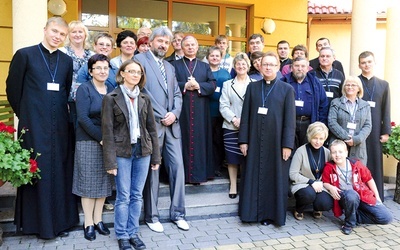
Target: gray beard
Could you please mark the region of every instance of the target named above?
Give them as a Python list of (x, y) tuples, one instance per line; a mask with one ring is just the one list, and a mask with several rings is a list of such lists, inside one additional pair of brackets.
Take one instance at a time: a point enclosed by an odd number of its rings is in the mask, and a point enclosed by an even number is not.
[(165, 57), (166, 53), (166, 52), (161, 51), (157, 49), (156, 49), (152, 51), (153, 53), (156, 57), (161, 59)]

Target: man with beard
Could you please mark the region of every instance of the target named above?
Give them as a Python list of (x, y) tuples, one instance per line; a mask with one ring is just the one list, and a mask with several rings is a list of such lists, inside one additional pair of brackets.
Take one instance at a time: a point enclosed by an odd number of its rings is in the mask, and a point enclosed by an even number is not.
[[(181, 112), (182, 104), (182, 97), (175, 74), (175, 70), (173, 66), (163, 59), (165, 56), (172, 39), (172, 32), (166, 27), (159, 27), (153, 31), (149, 38), (150, 50), (145, 53), (138, 54), (134, 57), (144, 66), (147, 80), (143, 92), (150, 96), (154, 112), (157, 127), (159, 143), (164, 165), (169, 176), (170, 193), (171, 199), (170, 214), (170, 218), (181, 230), (189, 230), (189, 226), (185, 220), (185, 182), (181, 143), (181, 130), (178, 120)], [(159, 187), (159, 170), (149, 172), (143, 194), (144, 196), (144, 202), (145, 220), (150, 229), (156, 232), (164, 232), (163, 225), (159, 222), (159, 215), (157, 207)]]
[(322, 85), (316, 77), (314, 72), (308, 72), (309, 63), (307, 59), (303, 57), (298, 57), (293, 60), (292, 66), (292, 73), (284, 76), (282, 80), (290, 84), (294, 88), (295, 92), (296, 118), (296, 138), (295, 143), (296, 149), (307, 142), (306, 132), (309, 125), (315, 121), (319, 121), (327, 124), (328, 105), (329, 105), (325, 91)]

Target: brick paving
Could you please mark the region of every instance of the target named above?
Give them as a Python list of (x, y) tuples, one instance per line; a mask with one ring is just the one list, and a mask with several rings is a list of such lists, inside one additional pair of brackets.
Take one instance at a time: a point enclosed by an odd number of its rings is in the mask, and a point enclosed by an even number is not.
[[(215, 218), (193, 217), (188, 220), (191, 227), (189, 231), (180, 231), (174, 224), (166, 222), (163, 223), (165, 229), (164, 233), (154, 233), (145, 225), (140, 225), (140, 235), (148, 249), (176, 249), (180, 250), (189, 249), (203, 249), (207, 250), (216, 249), (220, 250), (243, 249), (272, 249), (276, 250), (291, 249), (371, 249), (400, 249), (400, 205), (392, 201), (392, 197), (386, 197), (385, 203), (394, 215), (394, 222), (389, 225), (362, 225), (354, 229), (351, 235), (343, 235), (339, 229), (342, 217), (338, 219), (333, 216), (332, 212), (324, 212), (324, 216), (320, 219), (314, 219), (310, 213), (305, 213), (304, 221), (296, 221), (288, 210), (286, 225), (282, 227), (268, 226), (262, 226), (257, 223), (242, 223), (238, 216), (219, 217)], [(71, 231), (68, 237), (49, 240), (38, 239), (34, 236), (17, 236), (7, 233), (4, 237), (4, 242), (0, 249), (5, 250), (32, 249), (55, 249), (59, 250), (92, 249), (104, 250), (109, 249), (119, 249), (113, 228), (111, 228), (111, 236), (97, 235), (97, 239), (91, 242), (84, 239), (82, 230)]]

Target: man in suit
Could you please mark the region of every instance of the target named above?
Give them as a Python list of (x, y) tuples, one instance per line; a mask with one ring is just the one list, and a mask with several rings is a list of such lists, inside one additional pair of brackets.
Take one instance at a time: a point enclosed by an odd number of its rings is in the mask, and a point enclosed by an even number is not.
[[(147, 79), (144, 92), (150, 96), (154, 112), (158, 132), (160, 149), (166, 170), (169, 176), (170, 194), (171, 198), (170, 215), (170, 220), (177, 225), (179, 229), (188, 230), (189, 226), (185, 219), (185, 182), (181, 143), (181, 131), (178, 119), (180, 115), (182, 106), (182, 97), (175, 74), (175, 70), (172, 65), (163, 59), (167, 51), (172, 39), (172, 32), (166, 27), (159, 27), (153, 31), (149, 39), (150, 50), (145, 53), (138, 54), (135, 57), (143, 66), (145, 70)], [(145, 220), (150, 229), (156, 232), (163, 232), (163, 227), (159, 220), (159, 215), (157, 207), (159, 184), (159, 170), (149, 172), (144, 191), (144, 202)]]

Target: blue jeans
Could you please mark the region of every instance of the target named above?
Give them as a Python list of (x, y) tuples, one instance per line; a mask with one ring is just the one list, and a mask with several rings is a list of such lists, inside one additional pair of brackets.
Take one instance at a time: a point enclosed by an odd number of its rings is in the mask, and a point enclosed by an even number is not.
[(391, 222), (393, 218), (392, 214), (386, 207), (383, 203), (379, 202), (372, 206), (365, 203), (361, 201), (359, 195), (356, 191), (352, 190), (345, 190), (340, 193), (341, 197), (339, 203), (342, 209), (344, 209), (345, 219), (345, 226), (350, 227), (355, 227), (357, 223), (362, 224), (387, 224)]
[(141, 144), (139, 143), (132, 145), (132, 156), (129, 158), (117, 157), (117, 164), (118, 168), (117, 175), (115, 178), (116, 186), (115, 219), (114, 225), (117, 239), (128, 239), (135, 236), (139, 229), (139, 221), (142, 205), (142, 193), (149, 169), (150, 161), (150, 156), (141, 157)]

